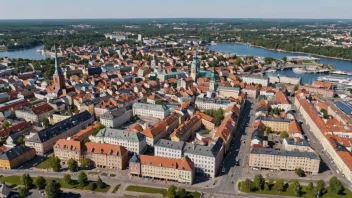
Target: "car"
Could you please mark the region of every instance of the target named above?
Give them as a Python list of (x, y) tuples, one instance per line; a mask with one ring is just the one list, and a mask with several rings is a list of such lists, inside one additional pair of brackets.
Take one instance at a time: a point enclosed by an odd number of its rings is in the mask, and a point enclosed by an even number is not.
[(39, 164), (37, 163), (35, 163), (34, 162), (33, 167), (35, 167)]
[(223, 173), (226, 172), (226, 168), (223, 168), (222, 171)]
[(236, 149), (236, 153), (237, 152), (241, 149)]

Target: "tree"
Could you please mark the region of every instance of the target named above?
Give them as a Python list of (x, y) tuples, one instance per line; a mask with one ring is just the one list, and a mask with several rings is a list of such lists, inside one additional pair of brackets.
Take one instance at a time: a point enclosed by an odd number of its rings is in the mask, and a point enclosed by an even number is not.
[(24, 136), (20, 136), (17, 138), (17, 142), (21, 145), (24, 145), (25, 143), (26, 138)]
[(63, 178), (63, 181), (67, 184), (71, 184), (72, 181), (71, 176), (70, 174), (65, 174)]
[(61, 191), (60, 186), (60, 184), (55, 181), (57, 180), (50, 180), (46, 186), (45, 189), (46, 196), (49, 198), (59, 198), (60, 196)]
[(61, 168), (61, 161), (58, 157), (54, 156), (51, 156), (49, 159), (49, 164), (51, 168), (52, 168), (54, 172), (59, 172)]
[(328, 117), (328, 113), (326, 109), (322, 109), (319, 111), (323, 114), (323, 118), (327, 119)]
[(78, 182), (81, 187), (87, 186), (86, 185), (88, 182), (88, 178), (85, 172), (83, 171), (79, 173), (78, 178)]
[(282, 192), (284, 189), (284, 183), (283, 179), (279, 179), (277, 180), (276, 181), (274, 186), (276, 190), (277, 191)]
[(245, 182), (246, 187), (250, 192), (254, 191), (255, 186), (254, 185), (253, 181), (249, 179), (246, 179)]
[(178, 190), (176, 194), (177, 198), (183, 198), (187, 197), (187, 193), (185, 189), (183, 188), (178, 188)]
[(325, 182), (323, 180), (319, 180), (317, 183), (316, 188), (316, 193), (319, 198), (322, 194), (323, 192), (324, 194), (325, 188)]
[(271, 127), (266, 127), (265, 132), (266, 130), (266, 134), (268, 134), (272, 133), (272, 131)]
[(171, 187), (170, 185), (167, 191), (167, 197), (172, 198), (174, 198), (176, 195), (176, 191), (175, 186), (171, 185)]
[(312, 182), (309, 182), (308, 187), (307, 185), (307, 190), (311, 191), (312, 190), (314, 189), (314, 186)]
[(91, 182), (90, 184), (89, 182), (88, 189), (93, 191), (94, 190), (97, 188), (97, 184), (95, 182)]
[(270, 187), (268, 183), (265, 183), (264, 186), (264, 191), (270, 191)]
[(49, 124), (49, 119), (45, 117), (40, 119), (40, 124), (41, 122), (42, 126), (46, 128)]
[(299, 183), (295, 186), (294, 187), (293, 189), (295, 193), (295, 196), (300, 197), (302, 194), (302, 188), (300, 184)]
[(289, 137), (288, 132), (284, 131), (280, 133), (280, 138), (288, 138)]
[(68, 160), (68, 169), (72, 172), (77, 172), (78, 170), (78, 162), (75, 160), (71, 158), (71, 159)]
[(274, 59), (275, 61), (275, 59), (270, 57), (266, 57), (264, 58), (265, 64), (271, 64)]
[(102, 189), (103, 188), (105, 188), (106, 184), (102, 181), (100, 177), (98, 175), (98, 178), (97, 183), (98, 187)]
[(259, 175), (255, 175), (254, 180), (254, 184), (257, 189), (262, 190), (264, 189), (265, 180), (261, 174), (257, 174)]
[(298, 175), (296, 176), (303, 177), (305, 176), (305, 173), (303, 169), (301, 168), (296, 168), (295, 171), (295, 173)]
[(38, 176), (34, 179), (33, 183), (36, 187), (38, 189), (44, 189), (44, 188), (46, 184), (46, 179), (45, 181), (44, 177), (40, 176)]
[(240, 66), (240, 65), (244, 64), (244, 62), (241, 57), (237, 57), (236, 60), (235, 64)]
[(330, 187), (335, 193), (340, 195), (343, 194), (344, 190), (345, 190), (343, 185), (335, 176), (333, 177), (329, 180)]
[(287, 62), (287, 57), (286, 56), (281, 59), (285, 62)]
[(99, 127), (98, 127), (95, 129), (94, 130), (92, 133), (93, 136), (96, 136), (99, 132), (101, 130), (105, 128), (105, 126), (101, 124), (100, 123)]
[(80, 158), (80, 167), (83, 168), (90, 168), (92, 165), (92, 163), (90, 159), (89, 158), (85, 158), (84, 157)]
[(19, 194), (18, 194), (20, 198), (24, 198), (29, 196), (29, 189), (26, 187), (20, 187), (18, 190)]
[(29, 174), (23, 174), (21, 177), (20, 182), (21, 180), (21, 184), (28, 188), (29, 188), (33, 185), (33, 181)]
[(299, 88), (299, 86), (297, 85), (294, 86), (294, 91), (297, 91)]
[(2, 128), (5, 129), (11, 126), (10, 122), (7, 120), (5, 120), (2, 124)]

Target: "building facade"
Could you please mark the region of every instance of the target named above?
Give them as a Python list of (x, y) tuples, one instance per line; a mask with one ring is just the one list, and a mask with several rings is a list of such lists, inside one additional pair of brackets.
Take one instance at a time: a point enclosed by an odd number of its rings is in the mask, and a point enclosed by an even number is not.
[(131, 118), (132, 112), (131, 110), (127, 110), (124, 108), (120, 108), (118, 109), (114, 109), (105, 113), (101, 116), (100, 117), (100, 122), (105, 126), (111, 128), (115, 128), (120, 126), (124, 124), (130, 120)]
[(263, 86), (268, 86), (269, 82), (269, 78), (266, 76), (250, 75), (252, 76), (245, 76), (241, 77), (243, 83), (252, 84), (261, 84)]
[(164, 105), (147, 104), (141, 103), (134, 103), (133, 106), (133, 115), (136, 116), (152, 117), (160, 119), (163, 119), (170, 115), (171, 112), (170, 111), (168, 107)]
[(178, 142), (174, 142), (170, 140), (162, 139), (155, 145), (154, 150), (154, 156), (156, 156), (168, 158), (181, 159), (183, 156), (183, 148), (185, 144), (186, 143), (182, 141)]
[(5, 169), (13, 169), (18, 167), (22, 164), (31, 160), (36, 156), (36, 153), (35, 149), (25, 146), (19, 146), (8, 150), (0, 154), (0, 168)]
[(201, 110), (203, 111), (206, 110), (216, 109), (214, 110), (221, 109), (226, 110), (227, 108), (231, 106), (236, 105), (236, 103), (225, 99), (219, 99), (207, 98), (203, 98), (197, 97), (195, 103), (195, 105)]
[(81, 156), (81, 150), (82, 150), (80, 141), (73, 140), (59, 139), (55, 144), (53, 148), (55, 156), (59, 158), (62, 162), (64, 165), (69, 159), (73, 159), (77, 161), (77, 162), (80, 160)]

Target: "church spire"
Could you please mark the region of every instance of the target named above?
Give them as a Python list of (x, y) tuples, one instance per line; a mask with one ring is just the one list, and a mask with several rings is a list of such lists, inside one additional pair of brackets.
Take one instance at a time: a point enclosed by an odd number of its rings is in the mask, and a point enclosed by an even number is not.
[(59, 65), (58, 61), (57, 52), (56, 45), (54, 45), (55, 51), (55, 67), (54, 65), (55, 69), (55, 74), (58, 75), (62, 75), (62, 71), (60, 66)]

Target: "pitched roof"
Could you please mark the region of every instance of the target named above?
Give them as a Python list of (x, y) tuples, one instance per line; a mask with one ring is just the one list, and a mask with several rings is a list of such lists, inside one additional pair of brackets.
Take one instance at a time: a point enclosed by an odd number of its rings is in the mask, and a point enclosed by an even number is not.
[(141, 165), (157, 166), (160, 167), (176, 169), (181, 170), (190, 171), (194, 170), (194, 165), (192, 161), (187, 157), (185, 157), (181, 159), (176, 159), (163, 157), (155, 156), (144, 155), (140, 155), (140, 159)]
[(128, 152), (125, 147), (117, 145), (96, 143), (94, 142), (87, 142), (85, 145), (85, 152), (89, 153), (93, 153), (100, 154), (109, 155), (124, 156)]
[(277, 93), (276, 91), (275, 98), (276, 102), (283, 104), (289, 104), (289, 103), (284, 93), (280, 91), (278, 91)]
[(55, 143), (54, 148), (56, 148), (66, 150), (75, 151), (80, 152), (81, 150), (81, 145), (80, 141), (72, 140), (60, 139)]
[(33, 113), (36, 113), (34, 114), (39, 115), (47, 112), (52, 111), (55, 109), (49, 105), (50, 104), (45, 103), (44, 104), (36, 106), (32, 108)]
[(299, 126), (296, 120), (292, 120), (289, 125), (289, 133), (292, 134), (297, 133), (301, 133), (300, 127)]
[(160, 121), (155, 125), (151, 128), (150, 127), (146, 127), (146, 129), (141, 132), (141, 133), (147, 137), (152, 138), (153, 138), (157, 136), (165, 130), (168, 125), (166, 121), (162, 120)]
[(26, 146), (18, 146), (16, 147), (15, 147), (0, 154), (0, 159), (3, 160), (11, 160), (16, 158), (34, 149)]

